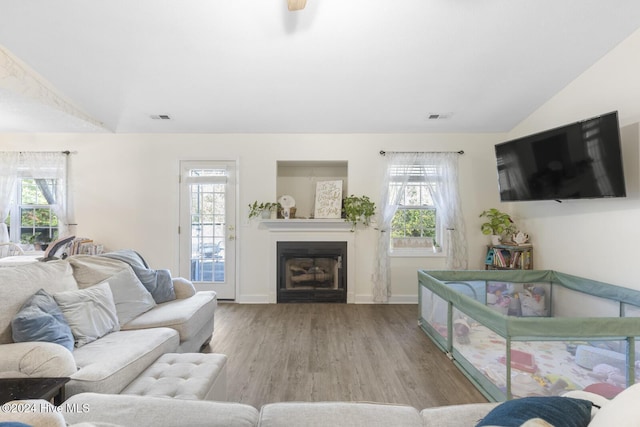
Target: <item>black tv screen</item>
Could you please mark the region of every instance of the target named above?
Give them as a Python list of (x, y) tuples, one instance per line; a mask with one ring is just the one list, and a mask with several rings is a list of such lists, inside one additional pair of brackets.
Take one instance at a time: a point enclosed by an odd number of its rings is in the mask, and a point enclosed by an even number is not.
[(626, 195), (621, 152), (620, 135), (617, 111), (603, 115), (495, 145), (497, 162), (499, 189), (501, 201), (522, 201), (622, 197)]

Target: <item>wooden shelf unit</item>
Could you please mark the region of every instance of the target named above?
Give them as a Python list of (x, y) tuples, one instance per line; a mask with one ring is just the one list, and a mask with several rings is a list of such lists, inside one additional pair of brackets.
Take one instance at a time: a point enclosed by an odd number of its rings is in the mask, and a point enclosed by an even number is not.
[(485, 263), (485, 270), (517, 270), (515, 269), (529, 270), (533, 269), (533, 246), (529, 244), (525, 245), (515, 245), (501, 244), (499, 245), (488, 245), (487, 248)]

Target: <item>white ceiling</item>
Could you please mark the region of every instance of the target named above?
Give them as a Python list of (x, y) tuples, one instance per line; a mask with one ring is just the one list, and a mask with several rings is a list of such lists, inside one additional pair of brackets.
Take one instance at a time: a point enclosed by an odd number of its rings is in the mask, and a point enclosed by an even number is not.
[[(0, 0), (0, 44), (43, 78), (56, 91), (110, 132), (251, 133), (434, 132), (501, 132), (509, 130), (640, 27), (640, 0), (308, 0), (304, 11), (288, 12), (285, 0), (106, 0)], [(0, 132), (81, 132), (101, 130), (92, 123), (6, 88), (0, 91)], [(427, 120), (429, 113), (452, 114), (449, 119)], [(172, 121), (151, 120), (150, 115), (170, 114)]]

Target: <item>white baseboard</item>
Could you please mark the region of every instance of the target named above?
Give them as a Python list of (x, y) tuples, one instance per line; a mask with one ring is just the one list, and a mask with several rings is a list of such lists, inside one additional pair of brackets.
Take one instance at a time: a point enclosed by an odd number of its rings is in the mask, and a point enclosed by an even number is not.
[(418, 295), (399, 295), (395, 296), (391, 296), (388, 303), (391, 304), (418, 304)]
[[(236, 302), (242, 304), (267, 304), (271, 303), (269, 295), (245, 295), (236, 297)], [(396, 295), (390, 297), (388, 302), (385, 304), (418, 304), (418, 295)], [(363, 304), (378, 304), (373, 299), (372, 295), (356, 295), (353, 299), (350, 297), (348, 303)]]
[(269, 304), (270, 302), (270, 297), (267, 295), (244, 295), (236, 297), (236, 301), (237, 303), (246, 304)]
[[(390, 297), (388, 302), (385, 304), (418, 304), (418, 295), (395, 295)], [(376, 304), (378, 303), (373, 301), (373, 295), (356, 295), (355, 302), (357, 304)]]

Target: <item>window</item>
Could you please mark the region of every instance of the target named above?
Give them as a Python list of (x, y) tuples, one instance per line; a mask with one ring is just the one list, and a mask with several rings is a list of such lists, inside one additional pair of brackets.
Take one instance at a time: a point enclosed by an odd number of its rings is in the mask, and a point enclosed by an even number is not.
[(55, 198), (57, 182), (55, 179), (18, 178), (16, 182), (15, 195), (11, 203), (9, 216), (6, 221), (10, 236), (12, 241), (26, 243), (36, 243), (48, 242), (58, 238), (58, 218), (52, 209), (51, 205), (55, 204)]
[[(372, 290), (374, 302), (388, 302), (391, 295), (391, 271), (390, 254), (408, 256), (424, 256), (433, 238), (442, 248), (441, 252), (444, 257), (445, 269), (462, 270), (467, 268), (468, 262), (464, 220), (458, 188), (458, 156), (464, 152), (380, 152), (386, 156), (387, 167), (382, 190), (378, 228), (380, 229), (374, 271), (372, 278), (373, 286)], [(400, 248), (400, 243), (406, 243), (410, 247)]]
[(70, 152), (8, 152), (0, 152), (0, 223), (0, 241), (9, 240), (18, 243), (44, 243), (68, 234), (68, 227), (73, 224), (67, 209), (67, 160)]
[(432, 245), (439, 240), (440, 232), (436, 207), (431, 195), (432, 184), (426, 182), (424, 176), (429, 173), (432, 177), (437, 175), (436, 168), (425, 166), (397, 166), (392, 168), (391, 173), (390, 188), (391, 200), (397, 200), (397, 209), (391, 223), (390, 248), (392, 253), (422, 253), (426, 251), (431, 251)]
[(191, 252), (191, 280), (198, 282), (224, 282), (225, 242), (226, 205), (225, 201), (227, 177), (227, 169), (191, 169), (188, 173), (190, 206)]

